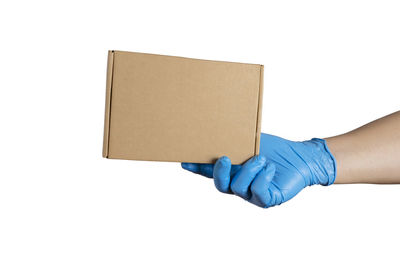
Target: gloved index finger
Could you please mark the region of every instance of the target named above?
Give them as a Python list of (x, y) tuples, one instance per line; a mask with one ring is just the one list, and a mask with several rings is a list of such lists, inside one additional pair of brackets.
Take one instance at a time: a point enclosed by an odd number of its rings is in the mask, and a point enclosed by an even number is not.
[(231, 167), (231, 162), (229, 158), (225, 156), (224, 156), (220, 158), (219, 158), (214, 167), (213, 175), (214, 177), (214, 182), (217, 189), (221, 192), (226, 193), (230, 193), (230, 187)]

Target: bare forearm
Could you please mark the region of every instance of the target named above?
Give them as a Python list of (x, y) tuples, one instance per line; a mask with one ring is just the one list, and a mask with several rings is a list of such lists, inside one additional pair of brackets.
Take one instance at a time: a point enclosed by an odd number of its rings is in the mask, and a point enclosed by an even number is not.
[(394, 113), (365, 125), (348, 133), (334, 137), (326, 138), (327, 143), (337, 162), (337, 175), (335, 183), (400, 183), (400, 111)]

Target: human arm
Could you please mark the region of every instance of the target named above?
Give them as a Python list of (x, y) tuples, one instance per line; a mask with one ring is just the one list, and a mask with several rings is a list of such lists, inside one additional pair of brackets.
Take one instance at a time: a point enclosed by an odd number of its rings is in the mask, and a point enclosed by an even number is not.
[(369, 123), (348, 133), (332, 137), (326, 139), (329, 148), (336, 159), (337, 165), (337, 174), (335, 182), (337, 184), (359, 183), (394, 184), (400, 183), (400, 111), (399, 111)]

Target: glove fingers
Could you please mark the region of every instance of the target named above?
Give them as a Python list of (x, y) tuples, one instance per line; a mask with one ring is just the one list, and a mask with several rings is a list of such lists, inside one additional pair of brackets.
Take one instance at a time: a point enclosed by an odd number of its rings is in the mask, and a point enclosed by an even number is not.
[(230, 193), (230, 187), (229, 189), (230, 182), (231, 166), (231, 162), (229, 158), (225, 156), (222, 157), (217, 160), (216, 164), (215, 162), (213, 174), (215, 187), (221, 192), (226, 193)]
[[(181, 163), (182, 168), (188, 171), (205, 176), (209, 178), (213, 178), (213, 172), (214, 164), (209, 164), (189, 163)], [(231, 167), (231, 171), (230, 176), (234, 175), (241, 169), (241, 165), (232, 165)]]
[(274, 163), (269, 163), (259, 172), (251, 185), (251, 191), (252, 197), (250, 201), (258, 206), (265, 208), (270, 207), (275, 203), (273, 194), (271, 194), (270, 185), (271, 187), (271, 182), (274, 177), (276, 169)]
[(249, 187), (252, 182), (256, 176), (265, 165), (266, 161), (265, 157), (261, 156), (255, 156), (246, 162), (233, 178), (231, 184), (231, 189), (233, 193), (247, 200), (250, 199), (251, 195)]
[(230, 175), (233, 176), (242, 168), (242, 165), (232, 165), (231, 167), (231, 171)]
[(208, 164), (190, 163), (181, 163), (182, 168), (191, 172), (205, 176), (209, 178), (212, 178), (213, 176), (213, 164)]

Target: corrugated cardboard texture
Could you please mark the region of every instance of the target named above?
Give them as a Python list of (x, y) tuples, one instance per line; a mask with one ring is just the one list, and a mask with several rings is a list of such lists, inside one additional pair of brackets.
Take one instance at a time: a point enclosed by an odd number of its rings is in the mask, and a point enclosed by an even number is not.
[(115, 51), (110, 51), (108, 61), (105, 128), (103, 153), (104, 157), (120, 159), (212, 163), (219, 157), (225, 155), (231, 158), (233, 164), (240, 164), (259, 152), (259, 146), (263, 82), (263, 65), (203, 60), (149, 54)]

